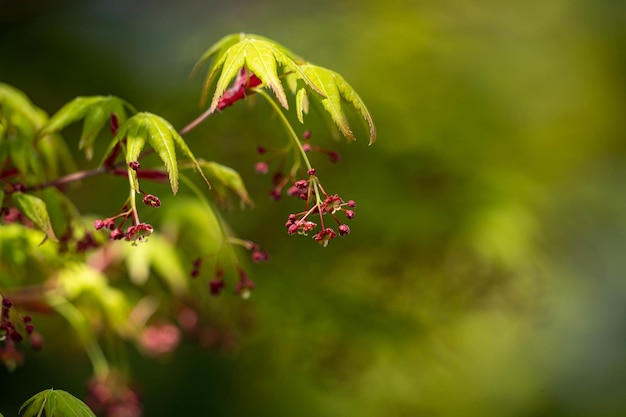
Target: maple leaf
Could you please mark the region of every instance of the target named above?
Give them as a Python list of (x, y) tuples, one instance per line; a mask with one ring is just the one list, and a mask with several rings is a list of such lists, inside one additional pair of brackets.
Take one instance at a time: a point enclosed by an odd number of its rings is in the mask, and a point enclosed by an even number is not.
[[(293, 73), (308, 86), (319, 94), (324, 95), (322, 91), (312, 82), (298, 64), (305, 63), (302, 59), (281, 45), (266, 38), (256, 35), (242, 33), (224, 37), (205, 52), (195, 66), (192, 75), (208, 60), (213, 58), (202, 92), (201, 104), (205, 103), (210, 88), (219, 73), (210, 107), (210, 113), (218, 107), (219, 100), (229, 86), (231, 82), (240, 72), (242, 68), (246, 68), (260, 79), (264, 86), (271, 89), (279, 102), (287, 110), (288, 104), (286, 94), (280, 79), (281, 74)], [(281, 67), (284, 71), (279, 75)]]
[[(369, 144), (371, 145), (376, 139), (376, 129), (371, 116), (360, 96), (356, 92), (345, 80), (340, 74), (326, 68), (307, 63), (304, 63), (299, 66), (307, 76), (318, 88), (323, 94), (318, 97), (324, 109), (341, 132), (348, 140), (356, 140), (356, 139), (349, 125), (345, 114), (342, 107), (342, 101), (346, 102), (359, 112), (366, 123), (369, 131)], [(308, 113), (309, 101), (307, 91), (304, 86), (297, 87), (297, 83), (290, 79), (289, 83), (292, 87), (292, 91), (296, 91), (296, 108), (299, 121), (303, 123), (303, 113)]]
[(207, 184), (209, 184), (195, 157), (185, 142), (169, 122), (159, 116), (146, 112), (136, 114), (119, 127), (118, 131), (105, 154), (105, 156), (110, 154), (117, 143), (121, 143), (126, 138), (126, 161), (129, 166), (128, 171), (130, 183), (133, 189), (139, 192), (139, 186), (137, 172), (130, 167), (130, 163), (138, 159), (146, 142), (154, 149), (165, 165), (170, 181), (172, 191), (175, 195), (178, 190), (178, 165), (175, 148), (179, 148), (190, 160), (200, 173)]

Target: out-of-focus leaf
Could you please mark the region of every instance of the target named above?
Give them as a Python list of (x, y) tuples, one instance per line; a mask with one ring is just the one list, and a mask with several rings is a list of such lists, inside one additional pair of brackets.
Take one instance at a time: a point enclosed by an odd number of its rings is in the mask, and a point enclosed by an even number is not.
[(22, 175), (38, 181), (42, 179), (42, 168), (38, 156), (37, 150), (34, 144), (36, 133), (47, 120), (47, 114), (32, 103), (24, 93), (6, 84), (0, 83), (0, 160), (4, 161), (8, 155), (14, 167), (19, 170)]
[[(320, 100), (323, 106), (330, 116), (338, 128), (347, 139), (352, 140), (357, 140), (351, 130), (342, 107), (342, 99), (348, 103), (359, 112), (367, 124), (369, 132), (369, 144), (372, 144), (376, 138), (376, 129), (370, 114), (362, 100), (356, 92), (345, 80), (341, 75), (328, 69), (307, 63), (300, 66), (306, 74), (312, 82), (313, 81), (322, 92), (325, 97)], [(302, 122), (302, 113), (298, 112), (298, 117)], [(298, 94), (304, 90), (300, 89)], [(299, 98), (299, 100), (304, 100), (304, 98)]]
[(192, 242), (191, 246), (199, 254), (217, 254), (224, 244), (224, 236), (220, 220), (217, 216), (217, 211), (211, 206), (195, 198), (181, 196), (168, 202), (168, 205), (163, 207), (163, 217), (164, 221), (162, 227), (163, 233), (173, 236), (179, 236)]
[(124, 100), (114, 96), (91, 96), (89, 97), (78, 97), (68, 103), (52, 116), (49, 121), (39, 133), (40, 137), (62, 130), (67, 126), (79, 120), (84, 118), (83, 130), (79, 143), (79, 149), (85, 149), (87, 158), (91, 159), (93, 155), (93, 143), (100, 132), (105, 126), (110, 119), (111, 114), (115, 114), (121, 124), (126, 118), (126, 108), (135, 113), (135, 108)]
[(56, 242), (58, 241), (51, 224), (45, 201), (35, 196), (18, 192), (11, 195), (13, 200), (20, 212), (21, 212), (39, 228), (45, 233), (48, 238)]
[(44, 169), (47, 178), (55, 178), (61, 175), (62, 172), (68, 173), (78, 171), (71, 153), (65, 142), (59, 134), (50, 134), (40, 139), (37, 143), (37, 148), (41, 156), (41, 161), (44, 165)]
[(99, 271), (86, 264), (68, 264), (57, 276), (57, 281), (59, 285), (59, 290), (65, 298), (78, 306), (90, 320), (98, 321), (103, 319), (107, 321), (113, 329), (123, 336), (132, 337), (134, 330), (128, 319), (131, 309), (131, 305), (126, 293), (110, 285), (106, 276)]
[(219, 41), (203, 54), (195, 67), (194, 72), (205, 62), (212, 57), (214, 58), (204, 85), (201, 104), (205, 102), (210, 87), (220, 68), (221, 73), (217, 81), (210, 109), (213, 112), (217, 107), (219, 99), (242, 68), (245, 67), (252, 72), (262, 81), (263, 85), (271, 89), (282, 106), (288, 108), (287, 98), (278, 73), (278, 68), (283, 67), (285, 71), (295, 73), (312, 89), (323, 95), (317, 86), (312, 83), (297, 63), (303, 62), (300, 58), (293, 54), (281, 45), (266, 38), (249, 34), (229, 35)]
[(200, 160), (199, 162), (208, 177), (212, 178), (213, 187), (218, 197), (218, 201), (226, 201), (228, 198), (228, 190), (230, 190), (237, 194), (240, 199), (242, 206), (247, 204), (252, 205), (253, 203), (242, 179), (238, 172), (231, 168), (212, 161), (206, 161)]
[(37, 394), (26, 401), (19, 410), (19, 414), (23, 417), (95, 417), (95, 415), (89, 407), (82, 401), (63, 390), (58, 390), (48, 389)]
[(174, 244), (160, 235), (151, 235), (149, 243), (136, 246), (126, 245), (120, 245), (122, 248), (120, 255), (124, 257), (130, 278), (135, 285), (141, 285), (145, 284), (149, 277), (151, 269), (154, 269), (158, 274), (168, 285), (174, 295), (179, 296), (186, 294), (187, 288), (188, 277), (182, 265)]
[[(37, 130), (41, 128), (47, 119), (46, 113), (32, 103), (24, 93), (7, 84), (0, 83), (0, 118), (3, 122), (3, 127), (0, 131), (9, 137), (13, 137), (32, 141), (33, 137)], [(4, 136), (0, 134), (0, 142), (3, 142)]]

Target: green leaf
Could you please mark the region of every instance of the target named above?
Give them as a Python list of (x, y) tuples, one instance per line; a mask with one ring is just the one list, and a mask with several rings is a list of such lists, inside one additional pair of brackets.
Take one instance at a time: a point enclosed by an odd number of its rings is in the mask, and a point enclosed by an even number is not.
[(231, 35), (223, 38), (205, 52), (196, 65), (193, 72), (197, 71), (202, 64), (212, 57), (214, 58), (204, 84), (201, 103), (205, 102), (210, 87), (220, 68), (221, 72), (217, 81), (210, 108), (211, 112), (216, 109), (219, 100), (232, 81), (243, 67), (253, 72), (262, 82), (264, 86), (270, 88), (274, 93), (279, 102), (284, 108), (288, 108), (287, 98), (282, 84), (279, 78), (278, 68), (283, 67), (286, 73), (295, 73), (311, 88), (320, 94), (324, 95), (310, 80), (298, 65), (302, 60), (282, 46), (268, 39), (256, 35), (242, 34), (240, 35)]
[[(33, 104), (25, 94), (19, 90), (7, 84), (0, 83), (0, 121), (2, 121), (3, 128), (0, 132), (7, 133), (15, 137), (32, 141), (35, 133), (47, 121), (47, 116), (45, 112)], [(3, 135), (0, 135), (0, 142), (4, 139)]]
[[(195, 157), (185, 142), (175, 129), (164, 119), (152, 113), (144, 112), (135, 115), (129, 119), (121, 126), (105, 154), (105, 158), (112, 151), (116, 144), (126, 138), (126, 162), (137, 161), (146, 142), (155, 150), (163, 162), (167, 170), (173, 195), (177, 193), (179, 184), (178, 177), (178, 164), (175, 150), (176, 146), (191, 160), (194, 166), (208, 184), (208, 182)], [(130, 186), (139, 192), (139, 185), (136, 172), (128, 167)]]
[[(130, 121), (137, 121), (136, 117), (142, 117), (138, 115), (130, 119), (127, 127), (122, 134), (122, 138), (125, 133), (126, 141), (126, 159), (127, 165), (133, 161), (137, 161), (142, 150), (145, 144), (147, 134), (146, 127), (144, 124), (137, 122), (135, 123)], [(131, 187), (137, 192), (139, 192), (139, 184), (136, 171), (129, 167), (128, 170)]]
[(78, 170), (71, 153), (65, 142), (59, 134), (50, 134), (40, 139), (37, 144), (37, 149), (41, 155), (41, 159), (47, 178), (55, 178), (60, 176), (62, 172), (68, 173), (77, 171)]
[(45, 233), (47, 237), (56, 242), (58, 241), (51, 224), (45, 201), (33, 195), (18, 192), (11, 195), (13, 200), (13, 201), (22, 214), (23, 214)]
[(79, 149), (85, 149), (87, 158), (91, 159), (93, 155), (93, 145), (96, 138), (101, 131), (109, 121), (112, 113), (116, 115), (121, 124), (126, 118), (126, 108), (135, 113), (135, 108), (124, 100), (114, 96), (91, 96), (87, 97), (78, 97), (66, 104), (54, 115), (39, 133), (39, 137), (60, 131), (71, 124), (84, 118), (83, 129), (79, 143)]
[(228, 198), (227, 190), (230, 190), (236, 193), (240, 199), (242, 206), (246, 204), (252, 205), (253, 203), (250, 197), (242, 179), (238, 172), (231, 168), (212, 161), (211, 162), (201, 160), (199, 163), (207, 175), (209, 177), (213, 179), (212, 183), (217, 194), (218, 202), (225, 202)]
[(47, 119), (47, 114), (32, 103), (24, 93), (6, 84), (0, 83), (0, 161), (4, 161), (8, 157), (24, 177), (28, 176), (37, 181), (43, 180), (43, 172), (35, 144), (36, 132), (43, 126)]
[(19, 414), (24, 417), (95, 417), (93, 411), (82, 401), (63, 390), (58, 390), (48, 389), (35, 395), (25, 402), (19, 410)]
[(158, 116), (147, 113), (145, 115), (145, 121), (149, 135), (148, 140), (150, 144), (155, 150), (165, 165), (168, 173), (173, 194), (176, 194), (178, 190), (178, 167), (175, 150), (175, 136), (180, 136), (166, 120)]
[(174, 243), (160, 235), (152, 235), (148, 244), (135, 246), (127, 245), (120, 245), (122, 251), (120, 255), (124, 257), (130, 279), (136, 285), (144, 285), (150, 276), (151, 268), (157, 273), (169, 287), (173, 294), (178, 297), (182, 297), (187, 293), (188, 281), (188, 275), (185, 271), (180, 259)]
[[(376, 140), (376, 129), (370, 114), (365, 105), (354, 89), (350, 86), (340, 74), (325, 68), (310, 64), (303, 64), (301, 68), (323, 93), (324, 97), (321, 101), (323, 107), (341, 132), (348, 140), (356, 140), (352, 131), (349, 125), (342, 107), (342, 100), (349, 104), (360, 113), (363, 118), (367, 123), (369, 132), (369, 142), (370, 146)], [(301, 112), (297, 115), (301, 118)]]

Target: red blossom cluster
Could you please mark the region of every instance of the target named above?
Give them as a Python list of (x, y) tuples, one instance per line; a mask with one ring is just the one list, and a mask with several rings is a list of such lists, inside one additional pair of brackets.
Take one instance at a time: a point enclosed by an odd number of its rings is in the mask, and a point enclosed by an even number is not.
[[(42, 336), (36, 332), (32, 321), (32, 317), (28, 315), (24, 316), (20, 316), (15, 310), (13, 303), (9, 298), (3, 297), (2, 300), (0, 314), (0, 362), (4, 364), (8, 369), (12, 370), (23, 361), (23, 354), (17, 350), (16, 345), (20, 344), (24, 339), (24, 332), (29, 340), (31, 347), (37, 351), (42, 348), (43, 340)], [(15, 320), (16, 316), (18, 320)]]
[(90, 380), (87, 385), (88, 393), (85, 402), (93, 411), (97, 415), (103, 417), (140, 417), (143, 412), (140, 400), (138, 393), (127, 384), (122, 377), (113, 372), (105, 377), (95, 377)]
[(115, 222), (115, 218), (109, 218), (103, 220), (99, 219), (94, 221), (94, 228), (97, 230), (104, 229), (108, 229), (111, 231), (108, 237), (112, 240), (117, 240), (126, 239), (124, 240), (135, 242), (144, 240), (152, 234), (154, 229), (152, 225), (145, 223), (140, 223), (130, 226), (124, 232), (122, 229), (123, 223), (116, 227)]
[(305, 210), (299, 213), (289, 215), (288, 219), (285, 225), (290, 235), (297, 234), (305, 235), (317, 228), (318, 224), (310, 220), (310, 216), (318, 215), (321, 230), (315, 234), (313, 238), (323, 246), (327, 246), (329, 242), (337, 236), (337, 232), (332, 228), (325, 225), (324, 216), (329, 216), (337, 223), (338, 227), (339, 236), (344, 236), (350, 234), (350, 227), (340, 221), (336, 214), (339, 212), (343, 212), (346, 218), (350, 219), (354, 218), (354, 210), (356, 203), (352, 200), (346, 202), (336, 194), (330, 195), (325, 192), (315, 174), (315, 169), (310, 169), (308, 173), (310, 177), (308, 180), (299, 180), (295, 182), (288, 192), (289, 195), (305, 200), (306, 204)]

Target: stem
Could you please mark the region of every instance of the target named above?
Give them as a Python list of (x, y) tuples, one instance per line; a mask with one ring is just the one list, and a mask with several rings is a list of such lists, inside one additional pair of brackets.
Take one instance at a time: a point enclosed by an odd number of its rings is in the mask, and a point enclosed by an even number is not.
[(67, 184), (84, 179), (105, 173), (109, 170), (103, 166), (89, 170), (78, 171), (58, 178), (54, 180), (43, 183), (37, 184), (32, 186), (26, 187), (26, 191), (40, 190), (49, 187), (56, 187)]
[(196, 127), (213, 113), (213, 110), (210, 108), (203, 113), (190, 123), (179, 131), (179, 135), (183, 135), (187, 133)]
[(259, 88), (255, 88), (254, 91), (264, 97), (272, 106), (275, 111), (279, 116), (288, 133), (288, 135), (293, 142), (299, 150), (306, 165), (309, 170), (313, 168), (312, 167), (308, 159), (308, 157), (301, 144), (296, 133), (284, 114), (279, 107), (274, 101), (266, 92)]
[(100, 377), (105, 377), (109, 372), (109, 365), (99, 345), (95, 339), (92, 331), (84, 315), (76, 307), (63, 297), (53, 294), (50, 298), (50, 305), (74, 327), (84, 346), (87, 354), (93, 366), (95, 376)]
[[(313, 169), (306, 153), (303, 148), (301, 143), (296, 133), (283, 112), (273, 99), (264, 91), (259, 88), (255, 88), (254, 91), (264, 97), (271, 105), (280, 118), (287, 131), (288, 135), (300, 152), (308, 170)], [(315, 189), (316, 204), (318, 205), (322, 203), (320, 196), (319, 189), (320, 185), (318, 180), (315, 177), (312, 182)]]

